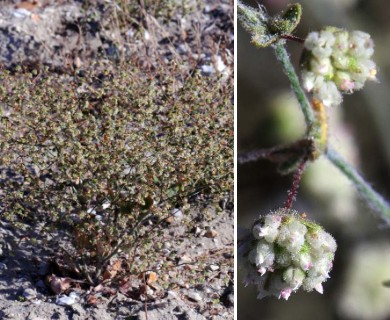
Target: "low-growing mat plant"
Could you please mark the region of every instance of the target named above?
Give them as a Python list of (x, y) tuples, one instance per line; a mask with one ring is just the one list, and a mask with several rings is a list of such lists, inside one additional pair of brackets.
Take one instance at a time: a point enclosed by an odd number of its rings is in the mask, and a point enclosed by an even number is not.
[(233, 130), (232, 81), (218, 76), (208, 77), (187, 70), (173, 63), (152, 71), (138, 68), (135, 63), (129, 62), (119, 68), (112, 68), (110, 64), (98, 63), (71, 76), (51, 73), (45, 68), (29, 71), (20, 68), (14, 72), (0, 69), (0, 102), (1, 106), (0, 143), (2, 154), (0, 161), (2, 176), (0, 181), (1, 195), (1, 217), (16, 225), (23, 223), (32, 226), (44, 222), (43, 232), (57, 236), (58, 252), (64, 254), (66, 266), (90, 284), (100, 283), (111, 259), (120, 252), (128, 255), (127, 272), (151, 269), (158, 254), (154, 246), (159, 239), (165, 220), (179, 208), (185, 213), (189, 211), (192, 198), (200, 195), (209, 203), (216, 203), (232, 192), (233, 178)]

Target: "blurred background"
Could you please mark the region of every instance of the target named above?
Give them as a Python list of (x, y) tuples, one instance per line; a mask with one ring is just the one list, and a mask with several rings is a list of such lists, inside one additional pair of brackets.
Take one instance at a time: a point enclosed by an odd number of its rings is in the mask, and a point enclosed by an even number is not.
[[(287, 302), (271, 298), (256, 300), (256, 289), (251, 287), (243, 288), (243, 271), (239, 272), (238, 295), (238, 319), (267, 319), (271, 320), (298, 319), (334, 319), (347, 320), (352, 319), (375, 320), (390, 319), (390, 288), (383, 286), (383, 282), (390, 279), (390, 229), (367, 206), (359, 197), (348, 180), (325, 159), (320, 159), (308, 166), (304, 174), (298, 196), (293, 208), (301, 212), (306, 212), (309, 218), (315, 220), (336, 238), (339, 245), (330, 279), (324, 284), (324, 294), (300, 292), (292, 295)], [(342, 106), (329, 110), (331, 143), (385, 198), (390, 199), (390, 0), (302, 0), (303, 16), (295, 35), (305, 38), (308, 33), (329, 25), (368, 32), (376, 44), (373, 60), (377, 63), (379, 83), (368, 82), (362, 91), (344, 97)], [(305, 129), (303, 118), (290, 88), (288, 81), (275, 57), (271, 48), (257, 49), (250, 44), (250, 36), (238, 25), (237, 35), (238, 47), (237, 55), (238, 111), (238, 152), (267, 148), (293, 141), (301, 137)], [(250, 163), (238, 166), (238, 226), (249, 228), (258, 216), (283, 206), (293, 177), (278, 174), (276, 165), (264, 160)], [(290, 0), (260, 0), (271, 15), (284, 9)], [(303, 45), (289, 41), (288, 49), (297, 70)], [(255, 1), (246, 1), (248, 5), (257, 6)]]

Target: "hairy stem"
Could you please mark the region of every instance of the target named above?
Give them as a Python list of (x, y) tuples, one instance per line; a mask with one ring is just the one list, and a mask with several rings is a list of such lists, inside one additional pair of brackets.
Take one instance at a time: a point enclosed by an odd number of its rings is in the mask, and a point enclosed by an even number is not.
[(292, 89), (294, 92), (301, 107), (305, 120), (307, 127), (307, 132), (309, 136), (312, 134), (312, 128), (315, 121), (315, 117), (311, 106), (302, 87), (301, 87), (299, 79), (292, 64), (288, 53), (285, 47), (284, 41), (279, 41), (274, 45), (275, 53), (277, 58), (282, 64), (283, 69), (287, 76), (291, 84)]
[(368, 184), (353, 167), (350, 166), (336, 151), (329, 147), (328, 148), (326, 155), (329, 160), (351, 181), (352, 181), (358, 191), (361, 195), (367, 202), (370, 208), (374, 209), (385, 221), (390, 222), (390, 207), (389, 203)]
[(299, 184), (301, 180), (305, 165), (308, 159), (304, 158), (299, 165), (294, 175), (292, 186), (288, 192), (288, 198), (286, 202), (284, 207), (287, 209), (291, 208), (293, 203), (296, 199), (297, 191), (298, 193)]

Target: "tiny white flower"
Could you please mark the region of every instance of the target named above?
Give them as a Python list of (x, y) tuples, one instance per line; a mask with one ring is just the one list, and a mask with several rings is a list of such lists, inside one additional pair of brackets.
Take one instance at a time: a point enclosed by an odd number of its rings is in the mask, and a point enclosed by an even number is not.
[(318, 98), (325, 106), (330, 107), (336, 106), (342, 103), (342, 96), (334, 82), (326, 81), (321, 85), (316, 92), (316, 95)]
[(304, 243), (304, 236), (307, 230), (305, 226), (298, 221), (293, 220), (286, 225), (284, 225), (280, 228), (278, 240), (277, 239), (278, 244), (285, 247), (289, 251), (293, 253), (298, 252)]
[(305, 271), (306, 271), (313, 267), (312, 257), (311, 257), (309, 253), (306, 252), (298, 254), (297, 265)]
[(281, 298), (287, 301), (289, 298), (292, 292), (292, 289), (291, 288), (288, 288), (281, 290), (279, 297), (279, 299)]
[(311, 62), (311, 70), (317, 75), (328, 76), (332, 76), (333, 74), (333, 68), (332, 63), (330, 58), (323, 58), (321, 59), (312, 59)]
[(310, 71), (303, 70), (302, 72), (303, 86), (308, 92), (312, 92), (313, 89), (321, 86), (325, 80), (323, 76)]

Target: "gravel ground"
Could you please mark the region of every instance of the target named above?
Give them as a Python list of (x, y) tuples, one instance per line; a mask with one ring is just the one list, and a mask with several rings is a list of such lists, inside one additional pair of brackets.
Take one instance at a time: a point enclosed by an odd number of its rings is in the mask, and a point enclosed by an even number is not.
[[(40, 234), (40, 225), (30, 234), (25, 234), (19, 229), (15, 229), (8, 223), (2, 222), (0, 229), (0, 242), (1, 246), (0, 265), (0, 319), (28, 319), (32, 320), (59, 319), (172, 319), (233, 319), (234, 294), (233, 289), (234, 266), (233, 251), (234, 236), (233, 229), (233, 211), (218, 211), (210, 207), (199, 210), (193, 210), (189, 216), (178, 215), (168, 223), (160, 239), (164, 241), (161, 257), (162, 262), (169, 258), (176, 260), (176, 267), (168, 271), (157, 272), (158, 281), (147, 286), (147, 299), (137, 294), (142, 286), (142, 281), (132, 277), (130, 286), (125, 294), (118, 291), (102, 292), (94, 294), (97, 299), (95, 303), (89, 303), (92, 290), (84, 290), (72, 285), (64, 294), (54, 296), (46, 280), (48, 275), (52, 274), (55, 264), (53, 260), (56, 249), (40, 245), (48, 237)], [(206, 274), (204, 283), (195, 283), (190, 274)], [(160, 283), (170, 283), (171, 289), (165, 290)], [(190, 226), (189, 221), (199, 221), (196, 226)], [(77, 295), (73, 302), (71, 298), (73, 295)], [(176, 284), (172, 290), (172, 283)], [(36, 239), (33, 243), (32, 238)]]

